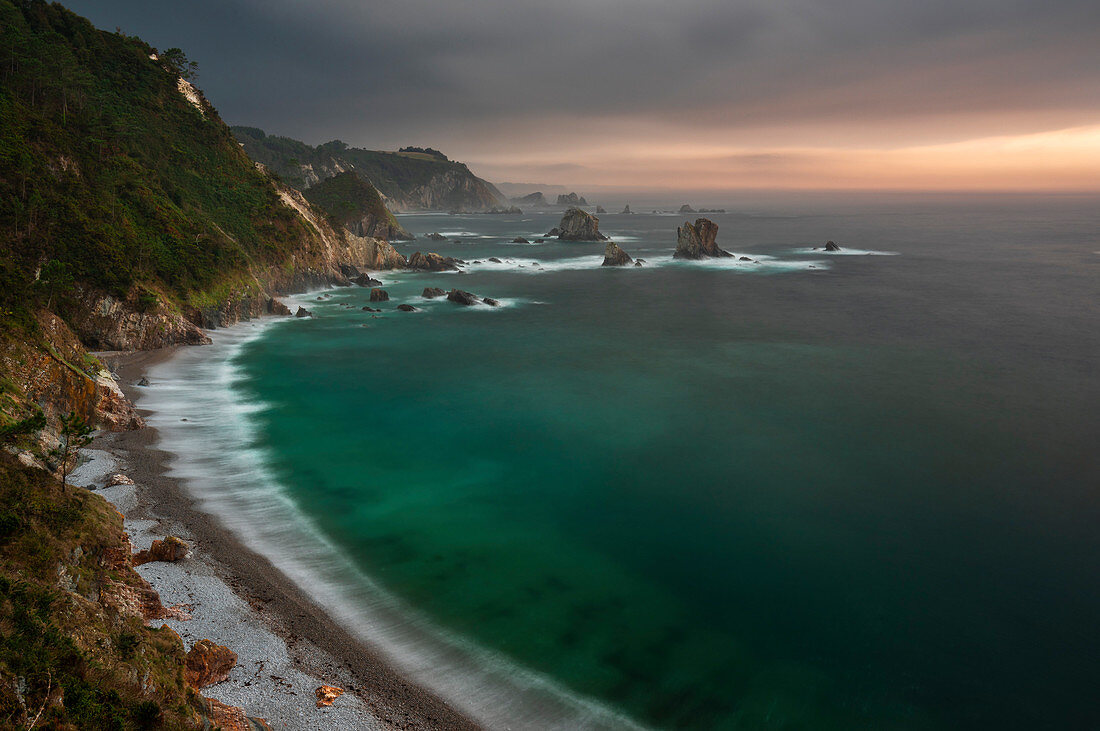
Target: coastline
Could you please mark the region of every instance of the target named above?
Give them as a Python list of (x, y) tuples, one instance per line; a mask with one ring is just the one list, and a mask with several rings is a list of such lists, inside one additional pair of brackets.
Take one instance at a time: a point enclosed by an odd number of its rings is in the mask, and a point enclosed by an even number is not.
[[(394, 668), (382, 655), (356, 638), (270, 561), (247, 546), (215, 516), (203, 512), (180, 479), (169, 474), (170, 453), (158, 448), (158, 430), (150, 425), (136, 431), (107, 433), (98, 437), (88, 451), (93, 460), (84, 468), (84, 481), (102, 483), (111, 472), (122, 472), (135, 481), (137, 488), (112, 488), (100, 492), (126, 515), (126, 527), (137, 549), (146, 548), (153, 538), (177, 534), (193, 547), (189, 557), (177, 564), (149, 563), (137, 569), (160, 592), (165, 605), (181, 604), (193, 619), (167, 621), (186, 641), (207, 638), (226, 645), (239, 654), (238, 666), (227, 681), (204, 689), (205, 694), (231, 704), (244, 706), (249, 714), (267, 718), (274, 728), (327, 728), (478, 729), (480, 725)], [(119, 386), (144, 416), (151, 413), (140, 406), (138, 381), (154, 366), (167, 362), (184, 346), (175, 346), (159, 350), (102, 354), (119, 375)], [(347, 691), (332, 707), (316, 709), (312, 690), (322, 684), (335, 685)]]

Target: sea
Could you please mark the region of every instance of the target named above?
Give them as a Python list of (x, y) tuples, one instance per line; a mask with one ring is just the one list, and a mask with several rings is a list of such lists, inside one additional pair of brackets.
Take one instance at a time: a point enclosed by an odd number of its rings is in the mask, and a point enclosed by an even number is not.
[[(399, 220), (418, 240), (397, 244), (401, 252), (433, 251), (469, 262), (458, 273), (381, 272), (389, 301), (371, 303), (367, 287), (334, 288), (294, 298), (313, 317), (269, 318), (214, 332), (214, 346), (187, 349), (154, 371), (142, 403), (200, 508), (212, 512), (399, 668), (493, 729), (1088, 729), (1100, 721), (1100, 200), (1067, 196), (817, 203), (740, 206), (732, 194), (725, 213), (702, 214), (719, 225), (718, 243), (736, 257), (693, 262), (672, 259), (679, 225), (698, 216), (672, 212), (600, 215), (600, 228), (643, 266), (601, 268), (604, 245), (545, 239), (561, 211), (503, 215), (409, 214)], [(425, 287), (460, 288), (501, 304), (466, 306), (420, 296)]]

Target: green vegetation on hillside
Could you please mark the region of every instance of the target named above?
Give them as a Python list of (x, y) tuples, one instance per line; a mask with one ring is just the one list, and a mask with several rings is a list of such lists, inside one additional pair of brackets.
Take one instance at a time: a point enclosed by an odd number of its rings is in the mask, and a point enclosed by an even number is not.
[(251, 262), (280, 262), (306, 232), (298, 217), (280, 203), (271, 182), (249, 160), (211, 106), (195, 107), (177, 88), (180, 70), (190, 76), (195, 68), (178, 49), (171, 49), (167, 61), (151, 59), (155, 50), (137, 38), (96, 30), (89, 22), (59, 6), (36, 0), (0, 0), (0, 161), (0, 306), (12, 313), (51, 299), (35, 284), (36, 272), (50, 261), (65, 269), (75, 283), (121, 296), (139, 282), (148, 286), (153, 303), (158, 291), (181, 303), (247, 269)]
[(183, 644), (171, 630), (146, 627), (140, 617), (120, 613), (101, 597), (113, 587), (138, 587), (141, 579), (127, 566), (119, 567), (110, 556), (126, 550), (121, 517), (103, 499), (82, 489), (65, 489), (47, 472), (18, 465), (10, 455), (0, 453), (0, 727), (27, 727), (37, 715), (37, 728), (117, 729), (200, 728), (198, 697), (183, 684)]
[(360, 178), (356, 172), (349, 171), (327, 179), (308, 189), (303, 193), (309, 202), (325, 211), (334, 225), (344, 227), (367, 216), (396, 231), (403, 231), (395, 216), (386, 208), (380, 194), (374, 186)]
[[(443, 209), (452, 207), (478, 209), (491, 207), (505, 202), (503, 197), (493, 185), (475, 176), (465, 164), (448, 160), (437, 151), (412, 149), (404, 152), (382, 152), (348, 147), (346, 143), (336, 140), (314, 147), (290, 138), (266, 134), (256, 127), (234, 126), (232, 130), (250, 157), (264, 165), (291, 186), (304, 190), (317, 182), (311, 175), (322, 180), (351, 168), (401, 208), (433, 207)], [(432, 206), (423, 206), (416, 189), (431, 186), (449, 177), (452, 181)]]

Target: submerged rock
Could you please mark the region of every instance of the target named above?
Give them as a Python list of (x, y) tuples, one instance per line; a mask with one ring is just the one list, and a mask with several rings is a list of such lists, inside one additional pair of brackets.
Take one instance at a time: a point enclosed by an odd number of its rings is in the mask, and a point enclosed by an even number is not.
[(627, 266), (633, 263), (633, 259), (621, 248), (613, 242), (608, 241), (605, 250), (605, 256), (601, 266), (607, 267), (610, 266)]
[(480, 300), (477, 296), (471, 293), (461, 290), (453, 289), (447, 294), (447, 299), (450, 301), (463, 306), (468, 306), (476, 304)]
[(517, 237), (513, 239), (512, 243), (523, 244), (528, 244), (532, 242), (523, 237)]
[(400, 311), (407, 312), (412, 312), (417, 311), (417, 308), (411, 305), (407, 304), (399, 304), (396, 309)]
[(677, 245), (673, 258), (690, 259), (701, 259), (715, 257), (732, 257), (733, 255), (719, 248), (715, 242), (718, 226), (707, 218), (698, 218), (694, 225), (687, 222), (677, 229)]
[(439, 297), (446, 296), (446, 291), (440, 288), (433, 287), (429, 287), (424, 289), (421, 296), (425, 298), (435, 298)]
[(571, 208), (565, 212), (557, 230), (559, 231), (558, 238), (564, 241), (607, 241), (608, 237), (600, 233), (598, 228), (599, 222), (598, 218), (578, 208)]
[(217, 644), (207, 639), (202, 639), (195, 643), (186, 656), (184, 668), (185, 681), (194, 688), (198, 689), (226, 680), (237, 662), (237, 655), (227, 647)]
[(838, 252), (842, 249), (833, 241), (827, 241), (824, 248), (828, 252)]
[(500, 306), (500, 302), (496, 299), (485, 297), (487, 298), (482, 298), (482, 301), (489, 306), (496, 307)]
[(369, 306), (365, 306), (360, 309), (363, 311), (375, 313), (377, 312), (381, 312), (381, 310), (380, 309), (376, 309)]
[(370, 291), (370, 301), (373, 302), (388, 301), (389, 297), (388, 293), (385, 289), (375, 288)]

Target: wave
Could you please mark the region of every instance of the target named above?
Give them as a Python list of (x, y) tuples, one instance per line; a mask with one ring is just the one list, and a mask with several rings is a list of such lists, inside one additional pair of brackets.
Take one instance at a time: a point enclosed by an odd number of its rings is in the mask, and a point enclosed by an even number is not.
[(800, 254), (821, 255), (829, 256), (856, 255), (895, 256), (900, 253), (893, 251), (870, 250), (843, 247), (840, 251), (826, 251), (821, 247), (813, 248), (809, 247), (795, 249), (794, 253)]
[(245, 347), (272, 327), (288, 326), (289, 320), (264, 319), (213, 332), (210, 347), (180, 349), (172, 359), (149, 370), (150, 387), (142, 390), (139, 406), (152, 412), (146, 419), (159, 432), (159, 447), (172, 455), (167, 471), (184, 482), (199, 509), (212, 515), (313, 597), (334, 619), (389, 658), (397, 668), (491, 728), (600, 729), (641, 729), (636, 722), (610, 707), (565, 688), (548, 677), (525, 668), (506, 657), (434, 626), (427, 618), (386, 591), (350, 561), (292, 501), (269, 466), (271, 457), (258, 438), (257, 416), (268, 407), (262, 402), (249, 401), (240, 388), (249, 378), (236, 362)]
[[(621, 269), (636, 271), (665, 267), (715, 269), (748, 272), (770, 272), (821, 269), (828, 269), (828, 263), (822, 260), (782, 259), (767, 255), (755, 255), (737, 254), (729, 258), (724, 257), (698, 260), (675, 259), (671, 254), (646, 255), (635, 257), (644, 260), (643, 267), (626, 267)], [(602, 270), (603, 254), (550, 260), (538, 259), (527, 257), (505, 257), (496, 262), (481, 260), (464, 265), (463, 270), (470, 272), (509, 272), (529, 274), (540, 274), (563, 271), (588, 270)], [(750, 260), (742, 260), (743, 255)]]

